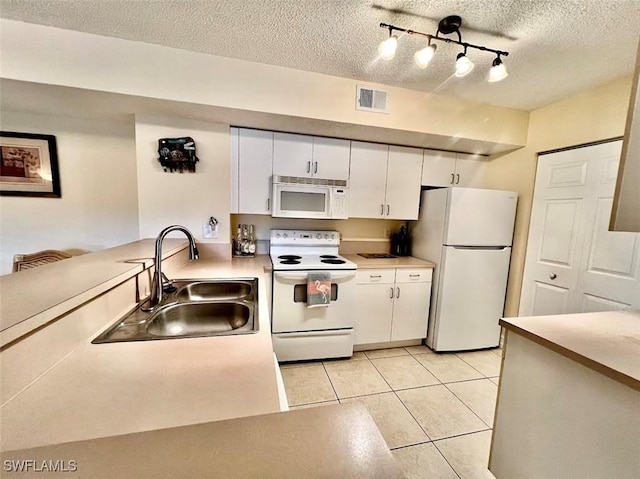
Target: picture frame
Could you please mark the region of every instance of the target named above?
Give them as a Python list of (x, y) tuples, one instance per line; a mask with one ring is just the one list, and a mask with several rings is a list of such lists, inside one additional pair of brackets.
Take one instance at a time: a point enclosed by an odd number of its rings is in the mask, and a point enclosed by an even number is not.
[(61, 198), (56, 138), (52, 135), (0, 131), (0, 196), (23, 196)]

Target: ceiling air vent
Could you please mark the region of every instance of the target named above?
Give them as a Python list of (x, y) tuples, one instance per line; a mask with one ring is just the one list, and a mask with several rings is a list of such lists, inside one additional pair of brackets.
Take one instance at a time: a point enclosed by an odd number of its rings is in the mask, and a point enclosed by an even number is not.
[(384, 113), (388, 113), (389, 93), (388, 91), (380, 90), (374, 90), (373, 88), (359, 85), (357, 86), (356, 110)]

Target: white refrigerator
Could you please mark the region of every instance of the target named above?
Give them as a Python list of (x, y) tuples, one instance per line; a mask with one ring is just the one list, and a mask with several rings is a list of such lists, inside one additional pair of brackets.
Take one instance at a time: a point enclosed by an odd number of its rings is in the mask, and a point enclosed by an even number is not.
[(412, 226), (412, 255), (435, 263), (430, 313), (426, 344), (435, 351), (462, 351), (495, 347), (499, 345), (500, 333), (499, 320), (503, 314), (517, 199), (517, 193), (509, 191), (465, 188), (442, 188), (422, 191), (419, 218)]

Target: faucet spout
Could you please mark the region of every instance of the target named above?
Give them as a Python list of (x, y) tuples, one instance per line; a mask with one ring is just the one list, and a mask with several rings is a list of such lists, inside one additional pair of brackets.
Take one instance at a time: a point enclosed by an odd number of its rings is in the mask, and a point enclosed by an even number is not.
[(158, 235), (155, 243), (154, 272), (151, 287), (151, 294), (148, 302), (148, 306), (142, 309), (148, 311), (153, 309), (162, 302), (164, 294), (162, 276), (166, 277), (162, 272), (162, 247), (164, 239), (168, 234), (174, 231), (179, 231), (185, 234), (189, 242), (189, 259), (194, 260), (199, 258), (199, 253), (192, 233), (185, 227), (178, 225), (172, 225), (162, 230)]

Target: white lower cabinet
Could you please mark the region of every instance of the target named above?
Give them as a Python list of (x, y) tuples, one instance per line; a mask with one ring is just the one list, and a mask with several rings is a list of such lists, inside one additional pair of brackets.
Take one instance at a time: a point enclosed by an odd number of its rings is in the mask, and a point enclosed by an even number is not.
[(356, 278), (356, 311), (354, 338), (354, 344), (359, 345), (426, 338), (431, 289), (432, 268), (417, 268), (415, 269), (374, 269), (358, 271)]

